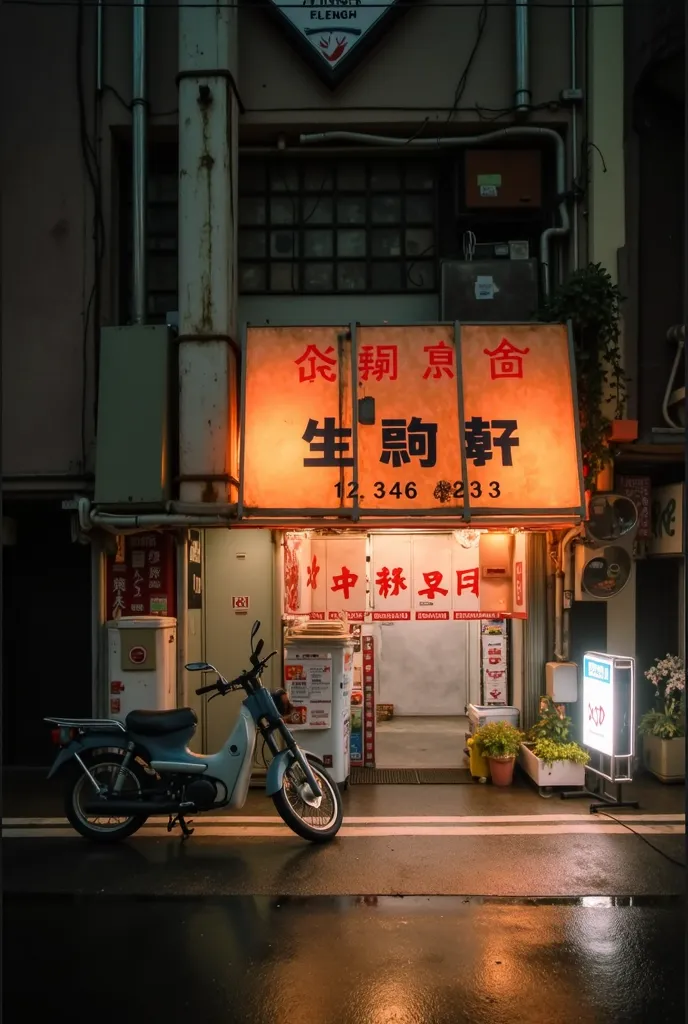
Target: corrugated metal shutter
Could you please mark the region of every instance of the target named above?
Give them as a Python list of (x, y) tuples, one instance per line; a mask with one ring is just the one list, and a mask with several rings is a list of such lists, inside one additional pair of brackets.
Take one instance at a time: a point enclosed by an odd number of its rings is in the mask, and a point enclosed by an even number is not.
[(538, 719), (539, 701), (545, 686), (545, 665), (547, 658), (547, 600), (546, 583), (547, 561), (547, 544), (545, 534), (532, 534), (528, 537), (527, 550), (527, 618), (524, 624), (524, 681), (521, 726), (526, 731)]

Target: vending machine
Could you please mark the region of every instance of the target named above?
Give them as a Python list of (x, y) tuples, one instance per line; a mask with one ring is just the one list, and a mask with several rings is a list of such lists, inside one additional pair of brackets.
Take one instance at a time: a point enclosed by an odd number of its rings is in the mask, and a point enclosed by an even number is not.
[(123, 722), (131, 710), (168, 710), (176, 707), (176, 618), (156, 616), (135, 617), (122, 617), (107, 623), (108, 651), (108, 688), (109, 694), (108, 717)]
[(284, 682), (293, 710), (286, 720), (291, 730), (300, 734), (298, 740), (301, 746), (319, 756), (338, 785), (346, 786), (350, 772), (350, 747), (351, 695), (353, 684), (353, 641), (348, 633), (328, 628), (328, 624), (313, 622), (300, 629), (288, 632), (285, 639)]

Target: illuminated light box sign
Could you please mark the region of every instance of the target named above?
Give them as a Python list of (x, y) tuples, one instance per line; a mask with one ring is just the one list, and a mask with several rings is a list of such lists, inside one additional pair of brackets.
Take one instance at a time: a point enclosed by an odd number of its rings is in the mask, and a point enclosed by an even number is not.
[(584, 658), (583, 677), (584, 722), (583, 729), (583, 745), (609, 756), (614, 755), (614, 659), (601, 655), (585, 654)]
[(366, 536), (313, 536), (303, 533), (286, 533), (284, 539), (283, 613), (288, 616), (305, 616), (318, 620), (346, 617), (350, 622), (365, 622), (464, 620), (526, 617), (526, 534), (459, 532), (431, 535), (374, 535), (370, 538), (371, 556), (368, 561)]
[(584, 492), (572, 379), (572, 354), (566, 325), (466, 325), (441, 324), (402, 327), (374, 326), (307, 328), (252, 327), (247, 330), (244, 361), (240, 514), (244, 516), (313, 513), (355, 519), (394, 515), (445, 515), (463, 518), (534, 515), (584, 516)]

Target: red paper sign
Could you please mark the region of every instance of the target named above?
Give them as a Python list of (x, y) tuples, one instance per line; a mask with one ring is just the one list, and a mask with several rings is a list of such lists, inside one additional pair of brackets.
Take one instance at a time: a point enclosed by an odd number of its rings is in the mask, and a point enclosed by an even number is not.
[(174, 559), (174, 541), (171, 536), (159, 533), (143, 533), (121, 538), (117, 554), (107, 558), (107, 615), (111, 620), (126, 616), (142, 616), (153, 615), (174, 617), (176, 613)]

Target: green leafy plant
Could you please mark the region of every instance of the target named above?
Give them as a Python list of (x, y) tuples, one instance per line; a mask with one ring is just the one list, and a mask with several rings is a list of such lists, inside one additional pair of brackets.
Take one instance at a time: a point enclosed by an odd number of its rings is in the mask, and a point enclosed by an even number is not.
[(611, 459), (608, 442), (612, 422), (603, 410), (603, 404), (613, 402), (615, 418), (622, 418), (625, 405), (627, 380), (622, 367), (620, 343), (620, 308), (623, 297), (602, 264), (592, 264), (577, 270), (552, 294), (539, 313), (541, 321), (572, 323), (584, 468), (589, 486), (593, 485), (598, 474)]
[(663, 739), (679, 738), (685, 736), (685, 665), (680, 657), (668, 654), (663, 658), (657, 658), (651, 667), (643, 674), (655, 688), (656, 707), (648, 712), (641, 718), (638, 728), (641, 734), (654, 736)]
[(562, 743), (543, 738), (535, 742), (533, 748), (536, 757), (549, 766), (558, 761), (567, 761), (581, 765), (588, 765), (591, 756), (575, 742)]
[(495, 721), (486, 723), (474, 734), (474, 740), (482, 756), (489, 758), (500, 759), (515, 758), (519, 751), (524, 736), (516, 727), (508, 723)]
[(569, 739), (571, 721), (570, 717), (560, 714), (551, 696), (542, 696), (540, 702), (540, 718), (529, 731), (529, 741), (535, 743), (541, 740), (545, 740), (559, 744), (565, 744)]
[(685, 735), (684, 722), (662, 711), (650, 710), (641, 719), (638, 726), (640, 734), (653, 736), (663, 739), (671, 739), (680, 738)]

